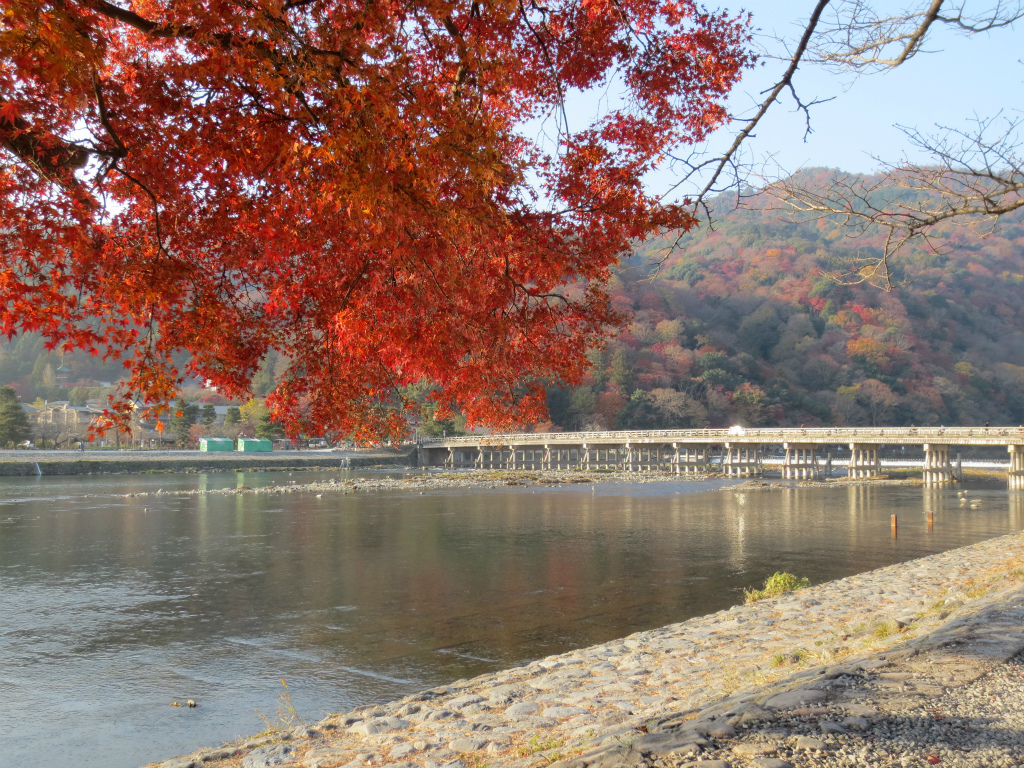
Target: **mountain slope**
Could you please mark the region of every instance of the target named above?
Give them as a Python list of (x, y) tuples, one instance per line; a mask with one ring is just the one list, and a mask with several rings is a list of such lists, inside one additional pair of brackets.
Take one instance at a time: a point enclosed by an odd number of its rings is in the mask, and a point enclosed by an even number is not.
[(855, 238), (835, 220), (798, 220), (762, 196), (747, 201), (744, 208), (721, 216), (715, 230), (694, 231), (677, 239), (675, 232), (641, 245), (612, 280), (616, 306), (633, 312), (634, 320), (596, 359), (593, 380), (578, 390), (549, 392), (553, 423), (565, 428), (784, 424), (1018, 424), (1024, 421), (1024, 233), (1020, 218), (1002, 221), (993, 234), (952, 227), (937, 232), (931, 250), (922, 245), (904, 252), (893, 272), (904, 284), (890, 294), (870, 285), (843, 285), (825, 276), (841, 261), (880, 254), (885, 234), (872, 229)]

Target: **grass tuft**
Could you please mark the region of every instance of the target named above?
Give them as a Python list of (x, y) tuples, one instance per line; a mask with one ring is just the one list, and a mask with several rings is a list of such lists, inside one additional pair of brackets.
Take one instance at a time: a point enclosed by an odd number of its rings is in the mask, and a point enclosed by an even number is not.
[(279, 705), (274, 720), (256, 709), (256, 713), (267, 727), (266, 733), (272, 733), (289, 730), (300, 726), (304, 723), (296, 713), (285, 678), (280, 678), (284, 690), (278, 697)]
[(744, 604), (750, 604), (765, 599), (778, 596), (783, 594), (812, 586), (808, 578), (799, 578), (792, 574), (784, 572), (776, 572), (765, 581), (763, 590), (744, 590)]

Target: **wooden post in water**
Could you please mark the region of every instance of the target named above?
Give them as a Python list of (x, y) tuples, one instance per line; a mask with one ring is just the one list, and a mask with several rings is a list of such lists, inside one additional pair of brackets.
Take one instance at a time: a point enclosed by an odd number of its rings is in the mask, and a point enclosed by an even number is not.
[(892, 513), (891, 518), (891, 529), (892, 537), (895, 538), (897, 537), (897, 515)]

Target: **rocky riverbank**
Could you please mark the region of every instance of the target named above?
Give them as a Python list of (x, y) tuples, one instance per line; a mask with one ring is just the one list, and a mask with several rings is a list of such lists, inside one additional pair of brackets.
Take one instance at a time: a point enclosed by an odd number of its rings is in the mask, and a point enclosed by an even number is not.
[(313, 494), (318, 497), (332, 493), (348, 494), (371, 491), (410, 491), (492, 489), (513, 486), (553, 487), (575, 485), (675, 483), (712, 480), (716, 479), (729, 481), (718, 490), (773, 490), (792, 487), (796, 484), (802, 487), (830, 487), (840, 484), (886, 484), (921, 485), (921, 480), (904, 478), (890, 479), (885, 477), (851, 480), (840, 478), (829, 480), (772, 482), (731, 478), (715, 473), (679, 475), (667, 472), (626, 472), (606, 470), (586, 471), (562, 470), (527, 471), (501, 470), (451, 470), (423, 469), (402, 477), (366, 475), (357, 479), (334, 478), (305, 483), (299, 478), (257, 487), (243, 486), (219, 489), (188, 489), (130, 493), (126, 497), (221, 495), (255, 494), (260, 495), (291, 494)]
[(304, 483), (301, 478), (256, 487), (242, 486), (235, 488), (206, 490), (190, 489), (126, 494), (133, 497), (182, 495), (297, 494), (353, 493), (363, 491), (417, 491), (455, 489), (483, 489), (519, 486), (553, 487), (563, 485), (590, 485), (614, 483), (640, 484), (710, 479), (716, 475), (678, 475), (661, 472), (634, 472), (549, 470), (541, 472), (494, 470), (458, 470), (448, 471), (430, 469), (420, 470), (402, 477), (366, 475), (357, 479), (333, 478)]
[(393, 702), (331, 716), (312, 726), (284, 728), (244, 741), (153, 764), (162, 768), (301, 766), (305, 768), (388, 766), (400, 768), (536, 768), (556, 764), (561, 768), (665, 768), (694, 764), (702, 768), (833, 766), (1020, 765), (1024, 684), (1014, 658), (1024, 647), (1024, 534), (1016, 534), (829, 583), (473, 679), (459, 681)]

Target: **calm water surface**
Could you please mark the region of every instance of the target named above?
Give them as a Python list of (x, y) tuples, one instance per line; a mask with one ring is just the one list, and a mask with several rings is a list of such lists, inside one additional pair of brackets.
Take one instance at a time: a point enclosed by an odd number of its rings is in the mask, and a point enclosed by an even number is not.
[[(275, 719), (284, 678), (298, 715), (309, 722), (327, 714), (729, 607), (776, 570), (788, 570), (817, 583), (1024, 529), (1024, 495), (1007, 493), (1001, 484), (974, 487), (981, 510), (961, 510), (954, 491), (935, 492), (909, 487), (794, 488), (778, 491), (719, 490), (723, 482), (448, 491), (269, 496), (123, 497), (130, 492), (263, 485), (350, 473), (245, 473), (0, 479), (0, 681), (6, 712), (0, 732), (0, 762), (6, 767), (71, 764), (88, 768), (128, 768), (265, 729), (258, 712)], [(900, 514), (899, 539), (890, 538), (889, 514)], [(195, 710), (172, 708), (169, 703), (193, 698), (201, 705)], [(935, 510), (934, 532), (926, 531), (923, 510)]]

